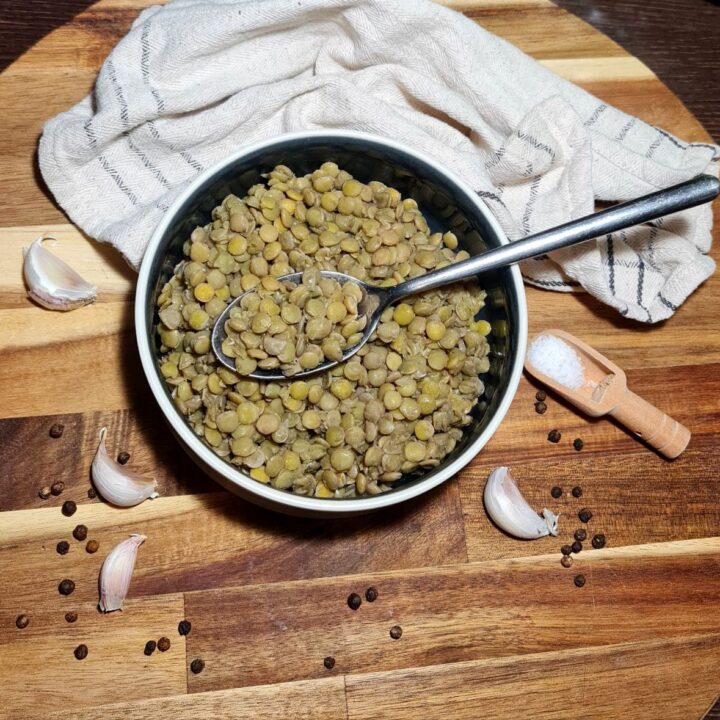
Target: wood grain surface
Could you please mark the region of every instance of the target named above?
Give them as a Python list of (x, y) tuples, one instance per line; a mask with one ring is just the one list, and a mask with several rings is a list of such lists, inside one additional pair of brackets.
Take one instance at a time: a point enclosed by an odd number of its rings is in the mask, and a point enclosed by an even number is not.
[[(233, 497), (200, 473), (169, 436), (139, 369), (132, 322), (134, 275), (113, 250), (92, 241), (70, 225), (38, 179), (34, 155), (42, 123), (86, 94), (104, 57), (148, 1), (104, 0), (96, 4), (63, 0), (17, 41), (30, 48), (20, 57), (0, 53), (8, 66), (0, 75), (4, 133), (0, 133), (0, 388), (0, 719), (283, 718), (689, 718), (712, 717), (720, 689), (720, 506), (717, 501), (717, 472), (720, 465), (720, 338), (717, 327), (720, 282), (713, 276), (670, 320), (655, 327), (638, 326), (584, 295), (555, 294), (527, 288), (531, 332), (554, 326), (576, 333), (627, 370), (629, 387), (692, 429), (691, 446), (677, 461), (667, 462), (608, 420), (587, 420), (551, 394), (545, 415), (534, 413), (535, 383), (525, 377), (503, 425), (482, 453), (458, 477), (422, 497), (385, 512), (344, 521), (311, 521), (274, 515)], [(693, 142), (709, 140), (701, 124), (639, 59), (549, 0), (444, 0), (601, 98)], [(56, 251), (99, 288), (98, 303), (64, 315), (45, 311), (28, 301), (21, 276), (22, 248), (41, 234), (57, 238)], [(508, 464), (532, 505), (561, 511), (560, 536), (530, 543), (510, 539), (495, 529), (483, 510), (482, 487), (490, 469)], [(130, 467), (155, 477), (161, 497), (124, 511), (88, 497), (89, 470), (101, 427), (108, 427), (108, 452), (130, 451)], [(98, 571), (109, 549), (132, 532), (145, 533), (125, 610), (104, 616), (96, 612)], [(559, 549), (580, 525), (607, 537), (607, 548), (593, 551), (588, 541), (570, 569), (561, 568)], [(346, 596), (375, 585), (380, 597), (351, 611)], [(71, 534), (80, 522), (101, 547), (93, 556)], [(55, 480), (66, 484), (62, 495), (42, 501), (37, 490)], [(171, 649), (144, 656), (144, 644), (168, 636)], [(56, 588), (62, 578), (73, 578), (77, 589), (65, 598)], [(79, 505), (74, 516), (65, 518), (59, 507), (69, 498)], [(176, 624), (185, 617), (193, 623), (188, 637), (179, 636)], [(89, 657), (77, 662), (72, 651), (83, 642)], [(65, 425), (61, 439), (48, 436), (54, 422)], [(585, 526), (576, 514), (585, 506), (594, 514)], [(196, 657), (207, 663), (199, 675), (188, 669)], [(560, 444), (546, 441), (550, 429), (562, 431)], [(59, 540), (71, 543), (66, 556), (55, 552)], [(19, 613), (31, 620), (24, 630), (14, 626)], [(400, 640), (389, 637), (394, 624), (404, 629)], [(549, 496), (553, 484), (563, 487), (560, 499)], [(77, 623), (65, 622), (67, 611), (78, 612)], [(585, 442), (581, 453), (571, 447), (578, 436)], [(587, 580), (581, 589), (572, 580), (579, 573)]]

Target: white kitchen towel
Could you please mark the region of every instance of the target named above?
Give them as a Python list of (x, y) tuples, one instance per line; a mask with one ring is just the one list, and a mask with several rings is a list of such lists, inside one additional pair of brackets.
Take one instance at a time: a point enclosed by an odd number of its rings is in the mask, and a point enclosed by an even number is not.
[[(247, 144), (292, 130), (337, 128), (361, 130), (401, 141), (436, 158), (464, 178), (488, 204), (512, 240), (592, 212), (596, 201), (623, 201), (687, 179), (701, 172), (717, 173), (717, 146), (686, 142), (615, 109), (555, 75), (511, 45), (454, 11), (427, 0), (175, 0), (143, 11), (103, 64), (92, 94), (46, 124), (39, 148), (41, 173), (63, 209), (88, 235), (115, 245), (136, 268), (152, 232), (167, 207), (199, 172)], [(715, 268), (707, 253), (711, 244), (711, 208), (706, 206), (523, 264), (525, 280), (542, 288), (567, 291), (584, 289), (628, 317), (651, 323), (667, 318)]]

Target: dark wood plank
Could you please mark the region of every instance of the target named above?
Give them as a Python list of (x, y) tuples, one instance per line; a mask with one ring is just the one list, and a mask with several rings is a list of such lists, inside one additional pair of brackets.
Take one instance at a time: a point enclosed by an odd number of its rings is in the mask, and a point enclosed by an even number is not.
[[(506, 562), (491, 562), (440, 569), (363, 574), (347, 577), (186, 593), (186, 612), (194, 627), (187, 640), (189, 656), (202, 656), (208, 664), (205, 673), (188, 678), (190, 692), (321, 677), (327, 674), (322, 661), (327, 654), (335, 657), (337, 673), (356, 673), (430, 665), (695, 634), (720, 632), (720, 615), (707, 610), (720, 600), (720, 575), (716, 572), (720, 549), (717, 539), (667, 545), (589, 552), (572, 571), (562, 568), (555, 557), (527, 558)], [(345, 602), (350, 592), (363, 593), (370, 584), (378, 588), (379, 598), (373, 603), (364, 602), (355, 612)], [(588, 581), (582, 589), (573, 586), (574, 573), (583, 571)], [(397, 624), (404, 628), (401, 640), (392, 640), (388, 631)], [(417, 698), (426, 696), (416, 688)]]

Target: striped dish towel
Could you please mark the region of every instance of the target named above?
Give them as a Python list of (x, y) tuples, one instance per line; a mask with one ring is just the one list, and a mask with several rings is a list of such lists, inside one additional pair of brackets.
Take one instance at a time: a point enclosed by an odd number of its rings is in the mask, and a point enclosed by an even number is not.
[[(717, 173), (718, 146), (687, 143), (599, 101), (460, 14), (426, 0), (175, 0), (143, 11), (103, 64), (92, 95), (47, 123), (39, 147), (40, 166), (46, 182), (71, 219), (89, 235), (115, 245), (135, 268), (162, 213), (198, 173), (245, 145), (288, 131), (332, 128), (355, 129), (397, 139), (436, 158), (464, 178), (488, 204), (512, 240), (593, 212), (595, 201), (623, 201), (687, 179), (701, 172)], [(711, 208), (704, 206), (523, 264), (526, 281), (539, 287), (563, 291), (585, 290), (628, 317), (648, 323), (667, 319), (716, 266), (707, 254), (711, 244)]]

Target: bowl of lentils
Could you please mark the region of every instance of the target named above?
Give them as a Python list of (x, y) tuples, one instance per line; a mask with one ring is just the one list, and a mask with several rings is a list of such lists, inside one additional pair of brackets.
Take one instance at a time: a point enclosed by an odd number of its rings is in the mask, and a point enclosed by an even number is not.
[[(428, 491), (456, 474), (476, 456), (502, 421), (519, 384), (527, 336), (526, 303), (520, 271), (512, 267), (412, 297), (386, 310), (368, 343), (350, 359), (313, 375), (269, 381), (249, 378), (255, 368), (305, 368), (351, 344), (362, 330), (356, 287), (323, 281), (317, 271), (338, 271), (380, 287), (395, 284), (508, 242), (483, 200), (459, 178), (432, 159), (393, 141), (350, 131), (317, 131), (287, 135), (247, 147), (200, 175), (171, 206), (151, 238), (139, 275), (134, 315), (141, 362), (152, 392), (178, 441), (207, 474), (232, 491), (262, 506), (297, 515), (353, 515), (396, 504)], [(211, 350), (211, 329), (228, 304), (244, 293), (254, 296), (226, 318), (224, 351), (235, 359), (235, 371), (221, 365)], [(283, 276), (302, 271), (302, 281), (291, 290), (283, 284)]]

